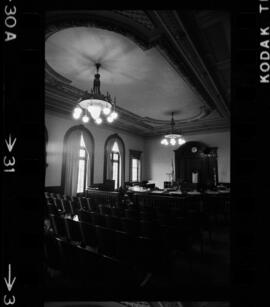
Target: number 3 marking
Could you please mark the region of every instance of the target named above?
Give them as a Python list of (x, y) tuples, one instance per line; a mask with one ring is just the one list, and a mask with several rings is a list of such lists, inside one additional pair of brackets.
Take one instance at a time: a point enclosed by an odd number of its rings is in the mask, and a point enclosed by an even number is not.
[(6, 157), (7, 159), (6, 155), (3, 160), (4, 164), (6, 167), (13, 166), (15, 163), (15, 159), (16, 158), (12, 157), (13, 161), (12, 163), (10, 158), (8, 161), (8, 163), (6, 163)]
[(15, 302), (15, 298), (16, 297), (12, 296), (13, 300), (9, 299), (8, 302), (6, 299), (7, 295), (5, 295), (3, 300), (5, 305), (13, 305)]
[(5, 10), (4, 8), (6, 15), (15, 15), (16, 11), (16, 7), (14, 6), (13, 5), (13, 10), (7, 6), (5, 6)]

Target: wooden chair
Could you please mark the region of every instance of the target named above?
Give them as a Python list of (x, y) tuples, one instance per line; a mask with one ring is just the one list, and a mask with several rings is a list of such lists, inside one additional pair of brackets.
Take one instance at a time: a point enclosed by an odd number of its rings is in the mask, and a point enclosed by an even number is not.
[(84, 222), (80, 222), (81, 231), (82, 231), (83, 240), (84, 244), (93, 248), (96, 248), (98, 244), (96, 229), (96, 226)]
[(114, 230), (104, 227), (97, 225), (96, 228), (97, 237), (98, 245), (98, 251), (103, 254), (111, 257), (115, 257), (116, 252), (115, 251), (115, 243)]
[(53, 215), (51, 214), (49, 215), (52, 227), (54, 231), (54, 233), (57, 237), (65, 239), (68, 239), (68, 233), (67, 231), (65, 219), (62, 217), (57, 215)]
[(68, 234), (68, 238), (69, 240), (77, 243), (80, 244), (83, 242), (83, 239), (81, 231), (80, 224), (79, 222), (72, 219), (66, 218), (68, 219), (65, 219), (67, 227)]
[(93, 222), (93, 218), (90, 212), (85, 210), (79, 210), (78, 215), (79, 216), (79, 220), (85, 223), (92, 224)]
[(99, 208), (99, 213), (102, 215), (111, 215), (111, 213), (112, 215), (111, 208), (105, 205), (101, 204), (97, 207)]

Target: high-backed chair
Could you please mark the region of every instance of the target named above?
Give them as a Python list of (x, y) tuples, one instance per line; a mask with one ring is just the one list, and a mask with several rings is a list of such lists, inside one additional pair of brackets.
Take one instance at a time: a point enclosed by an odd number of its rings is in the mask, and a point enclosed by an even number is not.
[(121, 231), (115, 231), (115, 245), (116, 255), (115, 253), (116, 258), (126, 263), (128, 263), (133, 266), (136, 260), (135, 251), (135, 241), (134, 237), (125, 232)]
[(80, 224), (79, 222), (69, 218), (65, 219), (67, 227), (68, 235), (69, 240), (70, 240), (77, 243), (81, 244), (83, 241), (83, 239), (81, 231)]
[(83, 210), (79, 210), (78, 212), (79, 220), (86, 223), (91, 224), (93, 223), (93, 219), (92, 215), (89, 211)]
[(98, 244), (96, 229), (96, 226), (84, 222), (80, 222), (81, 230), (82, 230), (83, 240), (84, 244), (93, 248), (96, 248)]
[(86, 197), (82, 197), (80, 198), (81, 204), (81, 210), (84, 210), (89, 211), (90, 208), (89, 207), (88, 199)]
[(106, 227), (106, 221), (105, 216), (101, 215), (98, 213), (93, 212), (89, 212), (89, 215), (91, 215), (92, 223), (93, 225), (97, 225), (101, 226)]
[(52, 235), (47, 233), (48, 234), (44, 235), (44, 248), (45, 262), (48, 267), (56, 270), (60, 270), (61, 268), (61, 256), (59, 248), (59, 241), (56, 237)]
[(111, 215), (111, 208), (106, 205), (102, 204), (100, 204), (98, 205), (99, 211), (99, 213), (102, 215)]
[(115, 257), (115, 243), (114, 230), (105, 227), (99, 226), (97, 224), (96, 229), (98, 244), (98, 251), (101, 253), (111, 257)]
[(63, 213), (65, 211), (64, 206), (62, 199), (56, 198), (54, 198), (53, 201), (56, 208), (59, 213)]

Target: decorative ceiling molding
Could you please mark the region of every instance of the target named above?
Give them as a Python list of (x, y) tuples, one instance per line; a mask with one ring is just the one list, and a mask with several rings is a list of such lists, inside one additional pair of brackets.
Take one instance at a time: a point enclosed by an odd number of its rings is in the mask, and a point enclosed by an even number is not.
[(154, 25), (148, 17), (144, 11), (140, 10), (114, 10), (114, 12), (132, 19), (132, 20), (143, 25), (150, 30), (155, 30), (156, 27)]
[[(199, 113), (189, 118), (187, 118), (183, 120), (175, 120), (175, 124), (177, 125), (189, 122), (198, 120), (203, 118), (210, 114), (211, 110), (206, 106), (201, 106), (199, 109)], [(144, 121), (152, 125), (158, 125), (165, 124), (170, 125), (171, 121), (169, 120), (166, 121), (162, 120), (158, 120), (148, 117), (143, 117)]]
[(195, 87), (202, 96), (209, 107), (213, 109), (216, 108), (222, 117), (229, 118), (230, 116), (230, 112), (221, 94), (214, 81), (209, 73), (207, 68), (191, 40), (187, 31), (178, 14), (174, 11), (162, 10), (164, 11), (152, 11), (149, 13), (156, 22), (160, 24), (166, 34), (161, 44), (161, 48), (167, 51), (170, 50), (170, 55), (173, 59), (176, 65), (180, 67), (180, 71), (184, 74)]
[[(187, 82), (196, 94), (202, 98), (205, 104), (196, 114), (183, 120), (176, 120), (176, 129), (180, 129), (184, 133), (194, 133), (222, 131), (229, 130), (230, 126), (229, 118), (230, 114), (221, 94), (198, 52), (192, 42), (188, 32), (178, 14), (174, 11), (137, 11), (77, 11), (73, 12), (67, 11), (51, 12), (47, 13), (46, 20), (47, 25), (46, 32), (46, 39), (56, 32), (70, 27), (87, 26), (96, 27), (120, 33), (134, 41), (144, 50), (155, 46), (168, 61)], [(45, 90), (46, 108), (50, 111), (70, 117), (75, 102), (83, 95), (83, 91), (71, 85), (71, 81), (54, 71), (46, 61), (45, 66)], [(170, 122), (147, 117), (142, 117), (118, 106), (119, 118), (113, 125), (104, 123), (104, 127), (114, 127), (121, 130), (134, 133), (146, 137), (164, 134), (168, 129)], [(227, 64), (221, 62), (219, 67)]]
[(90, 11), (70, 11), (48, 12), (46, 16), (46, 25), (45, 40), (51, 35), (63, 29), (82, 26), (85, 27), (95, 27), (119, 33), (127, 37), (133, 41), (144, 50), (151, 48), (156, 44), (160, 36), (159, 31), (154, 29), (151, 30), (141, 24), (126, 16), (119, 14), (119, 12), (102, 10), (95, 11), (94, 9)]

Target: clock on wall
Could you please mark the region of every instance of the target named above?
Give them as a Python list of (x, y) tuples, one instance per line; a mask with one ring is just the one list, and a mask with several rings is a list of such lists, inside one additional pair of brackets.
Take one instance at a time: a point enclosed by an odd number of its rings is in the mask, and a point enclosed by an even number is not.
[(198, 149), (196, 148), (198, 147), (192, 147), (191, 149), (192, 153), (196, 153)]

